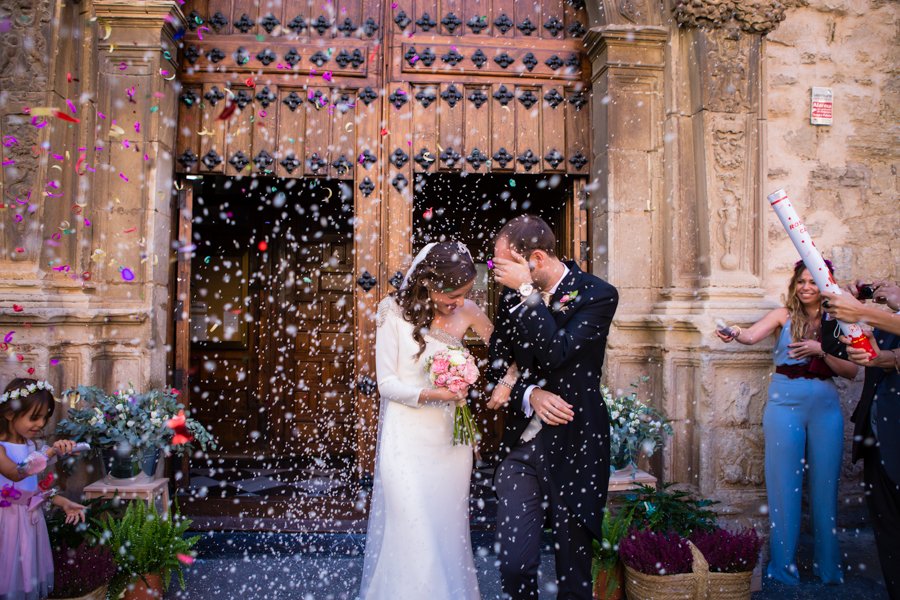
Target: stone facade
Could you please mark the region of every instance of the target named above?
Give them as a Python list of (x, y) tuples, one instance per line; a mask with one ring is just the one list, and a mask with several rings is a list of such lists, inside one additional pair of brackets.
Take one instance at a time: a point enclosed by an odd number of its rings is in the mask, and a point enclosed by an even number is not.
[[(610, 345), (608, 376), (620, 388), (642, 375), (650, 375), (647, 389), (676, 421), (676, 434), (657, 467), (666, 480), (690, 483), (703, 494), (722, 501), (724, 511), (758, 518), (765, 503), (762, 421), (771, 364), (771, 341), (751, 347), (721, 344), (714, 335), (715, 318), (748, 325), (779, 304), (796, 254), (764, 197), (781, 186), (793, 196), (820, 247), (835, 260), (838, 277), (897, 277), (900, 255), (892, 234), (898, 227), (896, 164), (896, 5), (882, 2), (735, 2), (712, 0), (678, 0), (657, 11), (655, 3), (607, 0), (596, 5), (588, 45), (594, 68), (594, 182), (591, 190), (599, 273), (617, 284), (623, 296)], [(817, 127), (809, 124), (810, 87), (834, 86), (837, 97), (835, 126)], [(847, 464), (841, 498), (859, 508), (858, 473)], [(840, 384), (848, 416), (861, 388), (857, 382)], [(647, 231), (647, 237), (636, 240), (633, 231)], [(862, 511), (844, 510), (852, 521)]]
[[(878, 1), (595, 0), (587, 5), (594, 25), (585, 40), (593, 65), (592, 142), (594, 178), (588, 186), (595, 271), (619, 287), (623, 299), (610, 343), (608, 377), (619, 388), (648, 374), (647, 390), (675, 421), (676, 435), (654, 467), (663, 479), (688, 483), (734, 512), (753, 517), (765, 502), (761, 422), (771, 361), (769, 344), (749, 347), (724, 346), (713, 335), (715, 318), (748, 324), (779, 303), (795, 253), (763, 198), (773, 189), (786, 186), (819, 244), (836, 262), (839, 277), (897, 277), (900, 270), (897, 199), (897, 3)], [(0, 322), (17, 336), (0, 371), (4, 381), (31, 368), (60, 388), (81, 382), (113, 388), (131, 382), (140, 388), (169, 382), (173, 301), (173, 151), (177, 89), (160, 72), (176, 72), (173, 33), (183, 18), (175, 0), (142, 1), (140, 12), (123, 0), (69, 2), (1, 0), (0, 17), (9, 28), (0, 41), (0, 132), (5, 144), (2, 192), (7, 215), (0, 226)], [(835, 125), (817, 128), (808, 123), (809, 90), (814, 84), (835, 90)], [(75, 102), (79, 126), (26, 113), (25, 107), (64, 106), (66, 98)], [(848, 411), (858, 393), (859, 383), (843, 385)], [(120, 90), (133, 87), (146, 101), (133, 105)], [(84, 148), (57, 159), (46, 148)], [(848, 466), (845, 488), (855, 493), (855, 475)], [(32, 118), (49, 120), (45, 128), (32, 127)], [(134, 281), (122, 280), (126, 267), (134, 272)]]

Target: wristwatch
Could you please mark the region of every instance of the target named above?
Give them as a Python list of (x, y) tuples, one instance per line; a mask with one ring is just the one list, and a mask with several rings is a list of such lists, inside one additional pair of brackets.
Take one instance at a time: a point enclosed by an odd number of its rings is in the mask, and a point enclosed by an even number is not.
[(534, 288), (532, 283), (525, 283), (520, 285), (517, 291), (522, 298), (525, 299), (531, 296), (534, 292)]

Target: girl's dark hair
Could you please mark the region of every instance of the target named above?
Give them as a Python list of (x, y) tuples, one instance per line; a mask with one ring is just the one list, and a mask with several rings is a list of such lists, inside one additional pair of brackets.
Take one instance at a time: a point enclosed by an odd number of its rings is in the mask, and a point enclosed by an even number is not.
[(456, 242), (442, 242), (436, 244), (412, 272), (407, 286), (392, 294), (400, 307), (404, 320), (413, 325), (413, 336), (419, 347), (419, 356), (425, 349), (424, 333), (430, 325), (434, 317), (434, 307), (429, 295), (429, 290), (448, 292), (459, 289), (474, 279), (477, 273), (472, 258), (462, 245)]
[[(53, 414), (56, 403), (52, 394), (49, 390), (36, 389), (32, 394), (21, 395), (15, 399), (10, 399), (0, 405), (0, 435), (5, 436), (9, 434), (11, 425), (10, 416), (15, 419), (27, 413), (35, 414), (44, 406), (47, 410), (47, 422)], [(27, 378), (14, 378), (6, 387), (3, 393), (9, 393), (19, 389), (24, 389), (28, 386), (37, 383), (36, 379)]]

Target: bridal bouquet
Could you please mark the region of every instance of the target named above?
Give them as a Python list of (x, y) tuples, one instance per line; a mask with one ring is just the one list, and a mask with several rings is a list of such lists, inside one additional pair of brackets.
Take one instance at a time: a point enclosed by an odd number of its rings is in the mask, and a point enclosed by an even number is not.
[[(459, 392), (476, 382), (480, 375), (473, 356), (464, 348), (450, 347), (445, 350), (437, 352), (427, 360), (426, 368), (431, 382), (437, 387), (444, 387), (454, 392)], [(453, 444), (469, 444), (474, 446), (479, 436), (475, 422), (467, 403), (462, 403), (455, 408), (454, 421)]]

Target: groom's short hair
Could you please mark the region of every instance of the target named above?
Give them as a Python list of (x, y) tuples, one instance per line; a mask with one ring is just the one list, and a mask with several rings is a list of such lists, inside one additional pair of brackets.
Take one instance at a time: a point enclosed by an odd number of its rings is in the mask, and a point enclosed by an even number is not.
[(556, 237), (547, 222), (535, 215), (524, 214), (514, 218), (505, 224), (497, 234), (496, 239), (506, 239), (507, 243), (518, 253), (527, 258), (534, 250), (541, 250), (552, 256), (556, 256)]

